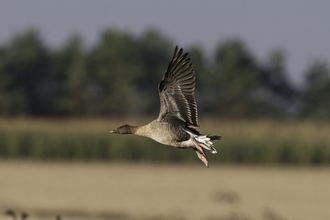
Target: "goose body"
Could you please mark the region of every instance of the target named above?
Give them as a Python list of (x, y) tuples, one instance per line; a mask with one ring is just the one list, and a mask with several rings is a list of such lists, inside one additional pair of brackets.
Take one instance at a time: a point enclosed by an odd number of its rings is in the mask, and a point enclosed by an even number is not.
[(166, 122), (159, 122), (155, 120), (144, 126), (136, 126), (134, 130), (133, 134), (150, 138), (162, 144), (167, 145), (168, 145), (180, 148), (184, 148), (188, 147), (187, 142), (188, 141), (189, 143), (190, 136), (187, 132), (183, 131), (180, 127), (174, 125)]
[(212, 140), (220, 140), (220, 136), (202, 135), (193, 127), (198, 127), (197, 107), (194, 95), (195, 85), (195, 75), (191, 61), (187, 53), (183, 54), (183, 50), (176, 47), (168, 67), (164, 74), (163, 78), (158, 87), (158, 90), (161, 104), (158, 118), (148, 124), (141, 126), (134, 126), (126, 124), (119, 127), (109, 132), (111, 133), (126, 134), (133, 134), (150, 138), (162, 144), (172, 146), (178, 148), (190, 148), (194, 149), (197, 155), (204, 163), (208, 168), (208, 162), (203, 149), (209, 150), (214, 154), (217, 152), (213, 145)]

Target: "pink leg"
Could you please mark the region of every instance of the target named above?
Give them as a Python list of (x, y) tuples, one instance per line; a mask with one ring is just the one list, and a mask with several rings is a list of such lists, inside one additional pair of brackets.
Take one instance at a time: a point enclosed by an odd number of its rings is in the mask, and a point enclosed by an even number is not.
[(202, 147), (196, 142), (194, 138), (191, 137), (190, 140), (194, 143), (195, 147), (193, 148), (195, 151), (198, 157), (206, 166), (206, 167), (210, 167), (208, 165), (208, 160), (207, 162), (206, 156)]

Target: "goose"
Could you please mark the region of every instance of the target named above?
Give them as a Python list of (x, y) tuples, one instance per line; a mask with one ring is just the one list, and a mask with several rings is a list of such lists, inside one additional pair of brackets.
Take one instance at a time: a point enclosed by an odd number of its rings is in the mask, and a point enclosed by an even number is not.
[(26, 220), (29, 216), (29, 214), (25, 212), (22, 212), (21, 215), (21, 220)]
[[(5, 214), (10, 216), (14, 219), (12, 220), (15, 220), (17, 219), (17, 215), (15, 211), (10, 209), (8, 209), (5, 213)], [(22, 212), (21, 215), (21, 220), (26, 220), (28, 218), (29, 214), (25, 212)]]
[(12, 217), (13, 219), (14, 220), (18, 219), (17, 218), (16, 212), (14, 210), (8, 209), (7, 211), (6, 209), (5, 215), (8, 215)]
[(209, 151), (214, 154), (217, 152), (212, 141), (221, 139), (221, 136), (215, 135), (202, 135), (194, 128), (199, 127), (197, 111), (197, 106), (194, 95), (195, 85), (195, 72), (191, 60), (188, 56), (188, 53), (183, 54), (183, 49), (178, 50), (178, 46), (176, 46), (173, 55), (161, 81), (158, 86), (158, 90), (160, 99), (160, 110), (158, 118), (143, 126), (136, 126), (125, 124), (109, 132), (115, 134), (132, 134), (145, 137), (150, 138), (162, 144), (171, 146), (182, 149), (192, 148), (196, 153), (199, 159), (209, 168), (209, 164), (204, 149)]

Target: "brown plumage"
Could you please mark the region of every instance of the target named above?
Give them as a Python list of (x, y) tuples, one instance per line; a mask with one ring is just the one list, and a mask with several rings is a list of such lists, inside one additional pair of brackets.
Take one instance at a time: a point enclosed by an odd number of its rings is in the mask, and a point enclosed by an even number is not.
[(179, 148), (193, 148), (198, 156), (208, 168), (208, 162), (203, 149), (206, 149), (216, 154), (216, 150), (213, 146), (212, 140), (220, 140), (220, 136), (201, 135), (199, 132), (190, 126), (199, 126), (197, 112), (197, 107), (194, 95), (195, 85), (195, 73), (190, 59), (187, 53), (183, 54), (183, 49), (178, 50), (177, 45), (167, 69), (164, 74), (162, 80), (158, 86), (158, 90), (161, 104), (158, 118), (146, 125), (142, 126), (123, 125), (111, 131), (110, 133), (127, 134), (133, 134), (150, 138), (160, 143)]

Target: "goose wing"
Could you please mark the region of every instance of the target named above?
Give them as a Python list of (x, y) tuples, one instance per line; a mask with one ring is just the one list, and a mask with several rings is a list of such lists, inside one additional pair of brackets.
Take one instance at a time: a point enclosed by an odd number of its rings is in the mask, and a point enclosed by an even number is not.
[(178, 125), (189, 125), (198, 126), (197, 107), (194, 95), (195, 85), (195, 76), (192, 64), (190, 58), (187, 59), (188, 53), (183, 54), (183, 49), (178, 50), (178, 46), (176, 46), (171, 60), (168, 66), (158, 87), (160, 99), (160, 105), (161, 103), (160, 112), (157, 121), (170, 123)]

